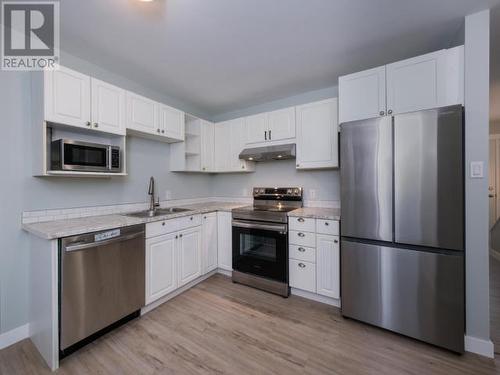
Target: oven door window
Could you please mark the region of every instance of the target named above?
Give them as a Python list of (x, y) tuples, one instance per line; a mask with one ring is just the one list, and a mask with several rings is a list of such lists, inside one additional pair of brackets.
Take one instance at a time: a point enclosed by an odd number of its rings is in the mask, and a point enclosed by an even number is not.
[(87, 146), (68, 144), (64, 144), (64, 164), (68, 165), (77, 166), (100, 167), (105, 168), (107, 165), (107, 158), (108, 152), (107, 148), (103, 148)]
[(288, 269), (287, 264), (288, 254), (287, 233), (283, 234), (279, 232), (267, 230), (233, 227), (233, 269), (238, 271), (252, 274), (284, 282), (288, 282)]

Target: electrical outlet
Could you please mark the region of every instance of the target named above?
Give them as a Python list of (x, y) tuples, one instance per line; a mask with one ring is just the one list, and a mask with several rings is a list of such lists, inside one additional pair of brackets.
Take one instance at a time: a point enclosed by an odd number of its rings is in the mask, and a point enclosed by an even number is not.
[(165, 200), (170, 200), (172, 199), (172, 195), (170, 190), (165, 190)]
[(315, 200), (316, 198), (316, 189), (309, 189), (309, 199), (311, 200)]

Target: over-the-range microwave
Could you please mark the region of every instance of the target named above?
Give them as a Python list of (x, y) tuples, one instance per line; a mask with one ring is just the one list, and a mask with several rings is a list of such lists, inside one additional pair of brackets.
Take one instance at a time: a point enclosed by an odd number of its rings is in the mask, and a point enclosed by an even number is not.
[(51, 170), (73, 171), (96, 172), (108, 172), (117, 173), (121, 172), (121, 152), (118, 146), (78, 141), (65, 139), (60, 139), (51, 142), (50, 163)]

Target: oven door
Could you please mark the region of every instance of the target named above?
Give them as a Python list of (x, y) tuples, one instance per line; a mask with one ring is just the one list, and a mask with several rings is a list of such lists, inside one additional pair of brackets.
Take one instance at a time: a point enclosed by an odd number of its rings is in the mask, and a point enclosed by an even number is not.
[(287, 225), (283, 224), (274, 224), (272, 223), (232, 220), (233, 262), (233, 268), (234, 270), (267, 278), (278, 281), (288, 283), (288, 250)]
[(62, 156), (64, 170), (95, 171), (109, 171), (109, 147), (105, 145), (99, 145), (81, 142), (67, 142), (67, 141), (62, 144), (63, 149)]

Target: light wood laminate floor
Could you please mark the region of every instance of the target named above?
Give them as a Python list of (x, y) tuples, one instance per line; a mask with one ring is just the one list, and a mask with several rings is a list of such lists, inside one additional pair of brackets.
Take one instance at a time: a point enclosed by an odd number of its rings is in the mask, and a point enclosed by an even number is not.
[[(233, 283), (226, 276), (216, 275), (149, 313), (108, 334), (76, 353), (63, 360), (57, 374), (292, 374), (492, 374), (500, 372), (500, 363), (470, 353), (460, 356), (414, 340), (354, 321), (342, 318), (336, 308), (294, 296), (287, 299)], [(0, 374), (45, 374), (49, 371), (29, 340), (25, 340), (0, 352)]]

